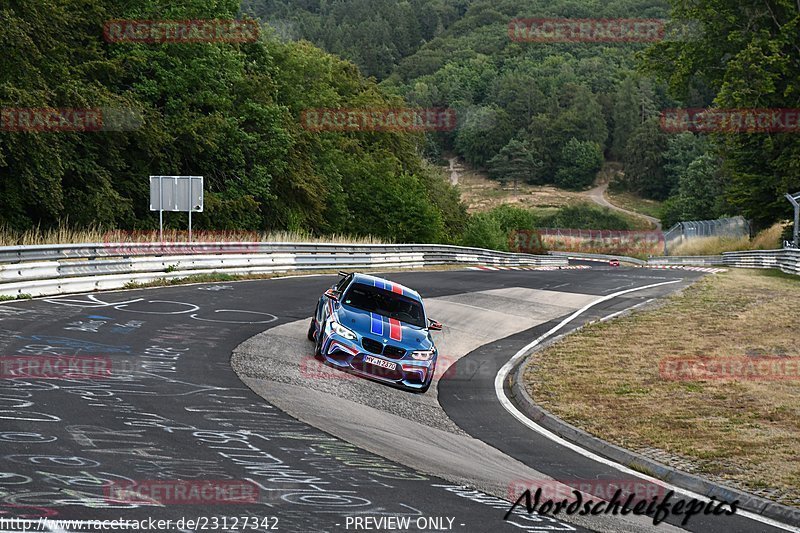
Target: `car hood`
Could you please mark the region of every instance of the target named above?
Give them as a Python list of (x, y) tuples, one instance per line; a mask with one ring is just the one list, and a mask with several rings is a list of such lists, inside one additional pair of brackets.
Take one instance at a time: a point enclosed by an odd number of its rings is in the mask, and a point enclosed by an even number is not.
[(399, 328), (395, 328), (395, 338), (391, 337), (390, 320), (386, 317), (341, 304), (338, 304), (335, 311), (339, 323), (361, 335), (369, 337), (395, 346), (399, 346), (408, 350), (430, 350), (433, 346), (427, 330), (402, 322), (398, 322)]

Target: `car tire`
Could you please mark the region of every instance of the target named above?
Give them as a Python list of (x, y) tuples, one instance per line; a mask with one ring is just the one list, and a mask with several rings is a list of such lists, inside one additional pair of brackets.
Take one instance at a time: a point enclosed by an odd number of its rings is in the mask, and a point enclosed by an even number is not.
[(315, 338), (314, 357), (320, 360), (322, 360), (323, 359), (322, 354), (322, 342), (321, 344), (322, 335), (320, 334), (316, 340)]
[(316, 340), (314, 334), (316, 331), (316, 320), (312, 318), (307, 334), (307, 337), (309, 341), (314, 341)]

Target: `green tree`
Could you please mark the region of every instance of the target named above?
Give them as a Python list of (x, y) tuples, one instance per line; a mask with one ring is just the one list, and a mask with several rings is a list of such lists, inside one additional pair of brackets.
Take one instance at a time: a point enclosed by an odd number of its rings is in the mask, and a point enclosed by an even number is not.
[(495, 106), (479, 107), (468, 108), (465, 112), (459, 113), (459, 126), (456, 133), (455, 146), (459, 153), (468, 163), (474, 166), (482, 167), (507, 144), (512, 135), (510, 122), (507, 112)]
[(508, 235), (501, 227), (499, 221), (488, 213), (479, 213), (471, 216), (468, 221), (461, 240), (461, 246), (474, 247), (507, 251), (509, 244), (509, 239)]
[(664, 171), (666, 179), (669, 183), (678, 183), (679, 179), (686, 171), (691, 163), (709, 151), (709, 145), (705, 136), (694, 134), (689, 131), (669, 136), (667, 140), (668, 147), (664, 157)]
[(580, 141), (573, 138), (564, 145), (562, 150), (561, 159), (555, 178), (555, 184), (562, 188), (579, 189), (592, 184), (603, 163), (603, 157), (601, 147), (594, 141)]
[(677, 194), (668, 201), (665, 206), (662, 221), (665, 226), (670, 226), (680, 221), (716, 219), (726, 214), (723, 192), (725, 184), (719, 159), (711, 154), (703, 154), (690, 163), (680, 177)]
[[(0, 6), (0, 20), (8, 30), (0, 33), (4, 54), (0, 59), (0, 107), (102, 108), (133, 113), (140, 118), (138, 126), (88, 133), (41, 133), (0, 131), (0, 224), (22, 229), (37, 224), (52, 226), (65, 219), (77, 226), (97, 224), (127, 228), (153, 228), (157, 221), (148, 210), (148, 174), (199, 174), (206, 177), (206, 211), (193, 219), (200, 229), (290, 229), (315, 233), (346, 232), (412, 242), (456, 239), (467, 218), (456, 192), (418, 156), (423, 135), (398, 132), (318, 132), (303, 128), (302, 111), (318, 107), (400, 107), (404, 102), (362, 75), (354, 64), (327, 54), (307, 42), (297, 43), (274, 37), (267, 28), (259, 41), (250, 43), (110, 43), (103, 41), (103, 24), (110, 19), (228, 19), (236, 17), (240, 6), (237, 0), (135, 1), (123, 4), (110, 0), (86, 0), (76, 3), (21, 0)], [(168, 225), (183, 226), (186, 218), (168, 217)], [(367, 10), (371, 4), (362, 0), (358, 5)], [(409, 28), (405, 38), (414, 38)]]
[(665, 154), (667, 147), (667, 138), (665, 133), (661, 130), (659, 121), (655, 119), (650, 119), (635, 129), (628, 142), (623, 160), (624, 168), (624, 182), (629, 189), (645, 197), (660, 200), (666, 199), (673, 188), (674, 184), (667, 182), (664, 170)]
[(604, 207), (584, 203), (563, 207), (555, 213), (544, 216), (540, 221), (540, 227), (551, 228), (626, 230), (632, 229), (629, 221), (617, 212)]
[(612, 157), (618, 160), (622, 160), (629, 139), (635, 129), (648, 119), (656, 116), (654, 97), (651, 85), (645, 80), (638, 80), (633, 76), (628, 76), (622, 82), (616, 92), (613, 107), (613, 129), (611, 151)]
[(530, 143), (538, 149), (544, 164), (540, 173), (542, 183), (553, 182), (561, 164), (564, 148), (571, 139), (593, 143), (602, 148), (607, 138), (607, 127), (600, 105), (592, 94), (585, 86), (569, 84), (564, 87), (564, 93), (556, 100), (549, 112), (535, 116), (528, 127), (528, 138)]
[[(699, 0), (695, 2), (675, 2), (672, 14), (674, 18), (693, 22), (701, 31), (694, 32), (689, 39), (674, 39), (657, 43), (648, 49), (645, 57), (647, 69), (669, 83), (672, 93), (679, 99), (687, 101), (695, 94), (712, 93), (714, 106), (722, 109), (739, 108), (780, 108), (790, 106), (800, 92), (800, 65), (795, 59), (800, 53), (800, 10), (792, 0), (766, 0), (757, 5), (743, 0)], [(759, 228), (790, 215), (791, 207), (783, 198), (783, 194), (800, 190), (800, 140), (796, 134), (788, 133), (760, 134), (720, 133), (715, 141), (726, 173), (730, 178), (726, 191), (730, 203)]]
[(529, 142), (517, 139), (512, 139), (488, 162), (489, 176), (504, 183), (512, 182), (516, 191), (519, 181), (533, 183), (540, 181), (539, 173), (543, 165), (543, 161), (539, 157), (536, 151), (531, 147)]

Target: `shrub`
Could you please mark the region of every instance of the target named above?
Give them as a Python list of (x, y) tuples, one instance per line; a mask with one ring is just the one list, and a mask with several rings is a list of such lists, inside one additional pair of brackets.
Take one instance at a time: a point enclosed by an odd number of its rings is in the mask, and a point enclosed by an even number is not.
[(559, 228), (583, 229), (628, 230), (632, 229), (630, 222), (623, 216), (607, 208), (594, 206), (589, 204), (578, 204), (562, 208), (556, 213), (543, 217), (540, 221), (540, 227)]
[(480, 213), (472, 215), (467, 223), (462, 239), (461, 244), (465, 246), (491, 249), (503, 251), (508, 251), (508, 232), (503, 229), (497, 219), (491, 212)]

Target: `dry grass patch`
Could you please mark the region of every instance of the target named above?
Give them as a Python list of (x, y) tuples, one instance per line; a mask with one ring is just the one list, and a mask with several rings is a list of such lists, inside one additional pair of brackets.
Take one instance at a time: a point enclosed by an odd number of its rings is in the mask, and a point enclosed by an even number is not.
[[(99, 228), (74, 229), (66, 226), (49, 229), (34, 228), (21, 232), (0, 227), (0, 246), (97, 243), (160, 242), (158, 230), (136, 230), (130, 231), (114, 229), (106, 230)], [(307, 233), (287, 231), (271, 232), (236, 230), (197, 230), (193, 231), (192, 242), (314, 242), (356, 244), (385, 244), (389, 242), (372, 236), (358, 237), (346, 235), (338, 235), (314, 236)], [(189, 242), (188, 230), (164, 230), (163, 235), (163, 242)]]
[(781, 237), (785, 222), (775, 224), (769, 228), (763, 230), (751, 239), (747, 236), (737, 237), (704, 237), (687, 240), (669, 250), (669, 255), (681, 256), (692, 255), (718, 255), (727, 251), (758, 250), (773, 250), (782, 248)]
[(630, 192), (617, 192), (609, 189), (606, 192), (608, 199), (611, 203), (622, 208), (642, 214), (656, 218), (660, 218), (663, 202), (640, 197)]
[(691, 239), (669, 248), (669, 255), (682, 256), (719, 255), (723, 252), (730, 251), (750, 250), (750, 239), (746, 236), (741, 237), (703, 237)]
[(585, 202), (586, 198), (582, 193), (564, 190), (551, 186), (536, 186), (520, 182), (515, 193), (512, 182), (504, 186), (498, 181), (489, 179), (485, 173), (472, 170), (467, 170), (460, 173), (458, 184), (462, 200), (468, 207), (469, 213), (486, 211), (503, 204), (508, 204), (527, 209), (555, 209), (581, 202)]
[[(459, 171), (458, 187), (461, 194), (461, 199), (467, 206), (468, 213), (476, 213), (490, 210), (501, 205), (507, 205), (532, 210), (537, 216), (544, 216), (553, 214), (564, 207), (588, 203), (597, 208), (595, 203), (589, 201), (586, 191), (573, 191), (547, 185), (535, 185), (519, 182), (515, 191), (511, 182), (505, 185), (496, 180), (489, 179), (486, 173), (473, 170)], [(650, 223), (638, 216), (614, 211), (620, 216), (626, 219), (632, 228), (638, 230), (648, 230), (652, 227)]]
[[(602, 324), (592, 325), (537, 354), (525, 375), (529, 394), (541, 405), (563, 419), (609, 441), (636, 451), (654, 450), (689, 461), (693, 471), (719, 479), (788, 504), (800, 505), (800, 380), (776, 381), (673, 381), (662, 378), (658, 364), (663, 358), (688, 357), (716, 358), (768, 356), (800, 357), (800, 278), (761, 271), (734, 270), (725, 274), (706, 277), (680, 294), (670, 297), (660, 307)], [(778, 492), (765, 493), (768, 487)]]

